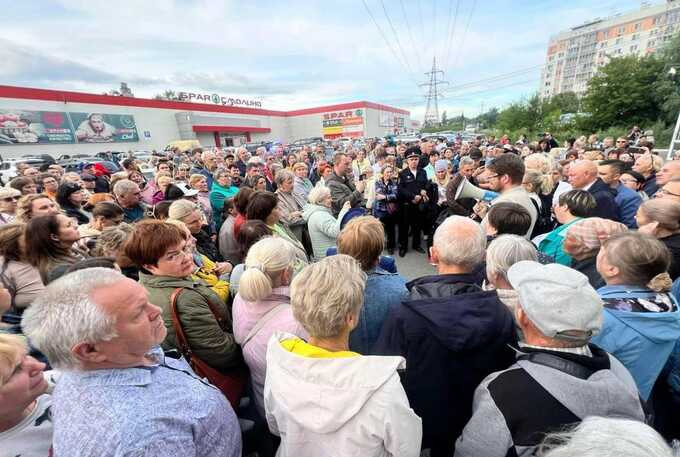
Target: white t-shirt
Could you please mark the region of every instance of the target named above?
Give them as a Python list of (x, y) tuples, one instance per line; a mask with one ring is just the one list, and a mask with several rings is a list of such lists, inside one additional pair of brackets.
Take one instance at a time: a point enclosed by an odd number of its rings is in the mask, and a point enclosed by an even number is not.
[(50, 453), (53, 428), (50, 411), (51, 401), (51, 395), (45, 394), (37, 398), (37, 404), (31, 413), (18, 424), (12, 428), (4, 432), (0, 433), (0, 457), (13, 457), (17, 456), (26, 457), (47, 457)]

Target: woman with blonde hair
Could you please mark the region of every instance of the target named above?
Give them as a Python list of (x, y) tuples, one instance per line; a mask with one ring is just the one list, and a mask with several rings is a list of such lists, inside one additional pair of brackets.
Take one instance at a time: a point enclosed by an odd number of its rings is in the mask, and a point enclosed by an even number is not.
[(644, 202), (639, 208), (635, 217), (640, 232), (651, 235), (663, 243), (669, 250), (671, 254), (671, 263), (668, 272), (672, 280), (674, 280), (680, 277), (680, 202), (668, 199), (662, 199), (656, 198)]
[(646, 400), (649, 396), (656, 380), (680, 336), (680, 312), (677, 301), (670, 292), (672, 283), (667, 272), (670, 262), (670, 255), (663, 243), (649, 235), (638, 232), (628, 232), (615, 235), (604, 242), (597, 257), (597, 269), (607, 285), (596, 290), (604, 302), (604, 322), (600, 333), (592, 339), (593, 343), (615, 356), (631, 373), (636, 382), (642, 398)]
[(529, 195), (537, 211), (538, 216), (531, 235), (531, 238), (547, 233), (553, 229), (554, 225), (551, 215), (551, 205), (555, 188), (554, 182), (550, 172), (546, 173), (535, 170), (527, 170), (524, 175), (522, 185)]
[(303, 207), (307, 203), (309, 194), (314, 186), (314, 185), (308, 177), (309, 171), (307, 164), (303, 162), (298, 162), (294, 165), (292, 170), (295, 176), (294, 181), (293, 195), (300, 206)]
[(255, 404), (263, 420), (265, 416), (263, 393), (266, 374), (266, 350), (268, 341), (275, 332), (280, 331), (289, 333), (305, 339), (308, 335), (293, 316), (290, 300), (289, 286), (292, 278), (295, 255), (291, 245), (283, 239), (269, 236), (261, 239), (251, 246), (245, 261), (245, 269), (239, 281), (239, 290), (234, 299), (233, 307), (234, 335), (236, 342), (241, 345), (245, 361), (250, 370)]
[(44, 375), (45, 364), (28, 355), (28, 349), (23, 339), (14, 335), (0, 334), (0, 400), (0, 448), (4, 450), (2, 455), (40, 456), (51, 455), (52, 435), (52, 424), (50, 412), (51, 398), (47, 392), (49, 385)]
[(267, 373), (264, 390), (264, 400), (268, 424), (272, 433), (282, 438), (277, 455), (281, 457), (312, 457), (332, 455), (374, 457), (416, 457), (420, 455), (423, 423), (410, 407), (396, 370), (406, 366), (402, 357), (363, 356), (349, 349), (349, 335), (356, 326), (362, 306), (366, 276), (358, 262), (350, 256), (339, 254), (310, 265), (300, 272), (291, 283), (291, 303), (293, 316), (309, 334), (307, 341), (290, 333), (278, 332), (269, 340), (267, 351)]

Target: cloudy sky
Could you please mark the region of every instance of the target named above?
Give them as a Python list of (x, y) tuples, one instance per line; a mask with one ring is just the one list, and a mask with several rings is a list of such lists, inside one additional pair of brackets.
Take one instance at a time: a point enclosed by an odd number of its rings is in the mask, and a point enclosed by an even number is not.
[(451, 87), (440, 103), (440, 109), (452, 114), (476, 115), (482, 108), (504, 105), (536, 91), (549, 37), (561, 30), (594, 18), (638, 8), (640, 1), (622, 0), (401, 0), (254, 0), (246, 2), (229, 0), (117, 1), (79, 0), (48, 1), (44, 0), (17, 1), (1, 0), (5, 5), (0, 35), (0, 84), (100, 93), (118, 87), (119, 81), (126, 81), (137, 97), (149, 97), (167, 90), (211, 93), (261, 99), (264, 108), (293, 109), (346, 101), (369, 100), (409, 109), (414, 117), (421, 119), (425, 109), (422, 84), (435, 56)]

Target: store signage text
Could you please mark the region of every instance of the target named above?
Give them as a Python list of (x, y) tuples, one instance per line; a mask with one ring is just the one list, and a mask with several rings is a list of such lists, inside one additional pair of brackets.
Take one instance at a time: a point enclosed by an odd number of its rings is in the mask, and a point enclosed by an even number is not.
[(180, 101), (189, 102), (198, 102), (211, 103), (228, 106), (243, 106), (260, 108), (262, 106), (262, 102), (258, 100), (239, 98), (221, 96), (218, 94), (207, 94), (184, 92), (179, 92), (178, 97)]

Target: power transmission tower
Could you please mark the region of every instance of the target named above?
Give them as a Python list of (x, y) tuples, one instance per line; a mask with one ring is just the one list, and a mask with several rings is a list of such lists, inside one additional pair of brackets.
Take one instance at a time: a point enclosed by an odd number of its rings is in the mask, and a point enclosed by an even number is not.
[(442, 96), (439, 86), (450, 84), (439, 77), (443, 77), (444, 71), (437, 69), (436, 62), (436, 57), (433, 57), (432, 71), (424, 73), (429, 76), (429, 81), (419, 85), (422, 87), (428, 87), (428, 94), (425, 96), (427, 101), (424, 122), (424, 126), (438, 125), (440, 122), (438, 107), (438, 101)]

